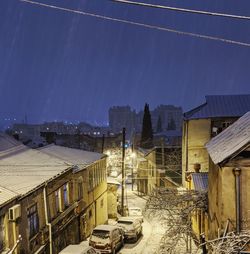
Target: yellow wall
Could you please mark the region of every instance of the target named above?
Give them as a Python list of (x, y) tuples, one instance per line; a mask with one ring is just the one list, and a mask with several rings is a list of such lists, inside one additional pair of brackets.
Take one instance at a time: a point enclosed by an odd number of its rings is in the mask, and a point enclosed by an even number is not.
[(185, 121), (183, 125), (182, 149), (182, 163), (183, 181), (183, 185), (186, 186), (185, 179), (185, 171), (194, 171), (192, 166), (196, 163), (201, 164), (201, 171), (207, 172), (209, 168), (209, 156), (205, 147), (205, 145), (211, 138), (211, 119), (199, 119), (197, 120), (193, 120)]
[(240, 179), (241, 207), (241, 229), (250, 229), (250, 194), (249, 196), (250, 188), (249, 182), (250, 180), (250, 160), (239, 159), (236, 164), (235, 161), (232, 161), (226, 165), (220, 168), (216, 165), (210, 168), (209, 175), (209, 191), (208, 195), (209, 201), (209, 240), (217, 237), (218, 233), (222, 235), (226, 226), (228, 218), (230, 220), (229, 227), (229, 231), (236, 230), (236, 200), (235, 181), (234, 168), (238, 166), (241, 170)]

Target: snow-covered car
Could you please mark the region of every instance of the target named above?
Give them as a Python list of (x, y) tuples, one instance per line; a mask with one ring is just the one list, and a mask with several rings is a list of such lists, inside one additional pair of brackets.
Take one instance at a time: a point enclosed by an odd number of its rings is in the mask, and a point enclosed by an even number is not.
[(140, 219), (133, 217), (120, 217), (118, 220), (116, 225), (120, 227), (124, 230), (124, 237), (125, 241), (133, 240), (136, 242), (142, 234), (142, 224), (140, 220)]
[(60, 250), (59, 254), (100, 254), (100, 252), (96, 251), (93, 247), (89, 246), (89, 245), (88, 241), (85, 241), (81, 243), (76, 245), (69, 245), (61, 251)]
[(129, 207), (128, 210), (128, 215), (131, 217), (135, 217), (141, 220), (141, 222), (143, 222), (143, 218), (142, 209), (139, 207)]
[(122, 229), (117, 226), (111, 225), (100, 225), (96, 227), (95, 227), (90, 237), (89, 241), (89, 245), (96, 249), (97, 250), (101, 253), (110, 253), (115, 254), (118, 249), (124, 246), (124, 233)]

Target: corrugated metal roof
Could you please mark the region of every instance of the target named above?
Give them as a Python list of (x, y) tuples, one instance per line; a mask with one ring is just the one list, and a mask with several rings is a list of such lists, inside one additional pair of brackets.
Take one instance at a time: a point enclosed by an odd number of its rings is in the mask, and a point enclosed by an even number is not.
[(5, 203), (10, 200), (11, 200), (19, 195), (19, 194), (8, 189), (1, 186), (0, 187), (0, 205)]
[(53, 156), (62, 160), (66, 163), (68, 163), (72, 165), (88, 165), (92, 163), (105, 157), (106, 157), (106, 155), (99, 153), (86, 151), (84, 150), (70, 148), (61, 146), (54, 145), (50, 145), (39, 149), (42, 152), (48, 155)]
[[(73, 166), (78, 164), (81, 165), (90, 164), (106, 155), (96, 153), (88, 152), (80, 150), (61, 147), (53, 145), (40, 150), (36, 150), (30, 149), (22, 145), (20, 146), (18, 142), (16, 146), (12, 146), (6, 150), (7, 147), (0, 152), (0, 205), (18, 195), (24, 195), (30, 191), (54, 177), (61, 174)], [(6, 138), (0, 135), (0, 147), (1, 145), (1, 140)]]
[(214, 95), (206, 96), (206, 103), (205, 103), (194, 109), (185, 113), (184, 114), (184, 118), (188, 120), (193, 119), (213, 118), (218, 117), (239, 117), (245, 114), (246, 112), (250, 111), (250, 94), (245, 94), (247, 95)]
[(0, 135), (0, 205), (18, 196), (23, 195), (59, 174), (60, 174), (66, 170), (70, 167), (65, 161), (48, 155), (37, 150), (31, 149), (17, 142), (11, 137), (4, 135)]
[(36, 150), (28, 149), (19, 151), (17, 146), (17, 151), (14, 155), (13, 152), (14, 148), (10, 149), (11, 151), (9, 155), (5, 151), (5, 157), (0, 160), (0, 186), (13, 192), (19, 195), (23, 195), (27, 193), (38, 186), (67, 170), (71, 166), (66, 165), (64, 161), (48, 155)]
[(206, 144), (206, 147), (211, 158), (215, 164), (217, 164), (223, 162), (223, 161), (239, 151), (250, 144), (250, 111), (243, 116), (222, 132), (211, 140), (211, 141)]
[(194, 185), (194, 189), (198, 191), (206, 191), (208, 188), (208, 173), (202, 172), (200, 173), (192, 173), (192, 178)]

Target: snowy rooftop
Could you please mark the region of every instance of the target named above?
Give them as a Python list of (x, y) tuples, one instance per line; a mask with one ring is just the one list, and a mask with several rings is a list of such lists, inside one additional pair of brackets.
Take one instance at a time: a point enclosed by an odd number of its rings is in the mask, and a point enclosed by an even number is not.
[(234, 123), (206, 144), (206, 147), (211, 158), (215, 164), (221, 163), (221, 162), (245, 148), (250, 144), (250, 111), (240, 118)]
[(65, 163), (64, 161), (52, 156), (48, 155), (37, 150), (33, 150), (21, 144), (13, 138), (8, 136), (2, 133), (0, 136), (0, 205), (1, 205), (17, 196), (26, 194), (33, 189), (68, 169), (70, 166)]
[(6, 201), (6, 191), (9, 190), (9, 197), (12, 198), (11, 195), (15, 193), (17, 195), (23, 195), (57, 175), (60, 174), (69, 168), (70, 166), (65, 164), (64, 161), (48, 155), (36, 150), (28, 149), (28, 148), (20, 150), (18, 145), (16, 149), (12, 148), (8, 150), (4, 151), (4, 157), (0, 155), (0, 188), (5, 189), (5, 197), (3, 197), (3, 192), (0, 192), (0, 204)]
[(99, 153), (86, 151), (78, 149), (69, 148), (61, 146), (54, 145), (50, 145), (39, 149), (41, 152), (54, 157), (58, 158), (71, 165), (87, 165), (91, 164), (96, 161), (106, 157), (106, 155)]
[(6, 188), (0, 186), (0, 206), (6, 202), (13, 199), (14, 198), (18, 196), (18, 193), (12, 191)]

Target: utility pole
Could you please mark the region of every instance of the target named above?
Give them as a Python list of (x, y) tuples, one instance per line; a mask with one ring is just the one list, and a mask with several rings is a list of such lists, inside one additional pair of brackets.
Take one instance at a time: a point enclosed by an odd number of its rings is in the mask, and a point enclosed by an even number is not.
[(125, 174), (124, 167), (125, 151), (125, 142), (126, 130), (127, 129), (123, 128), (122, 135), (122, 187), (121, 204), (121, 208), (122, 216), (125, 216), (124, 209), (124, 196), (125, 180)]
[(132, 145), (132, 167), (131, 171), (133, 172), (131, 172), (132, 178), (132, 192), (134, 189), (133, 190), (134, 182), (134, 142)]
[(103, 134), (102, 139), (102, 154), (104, 152), (104, 148), (105, 138), (105, 134)]

